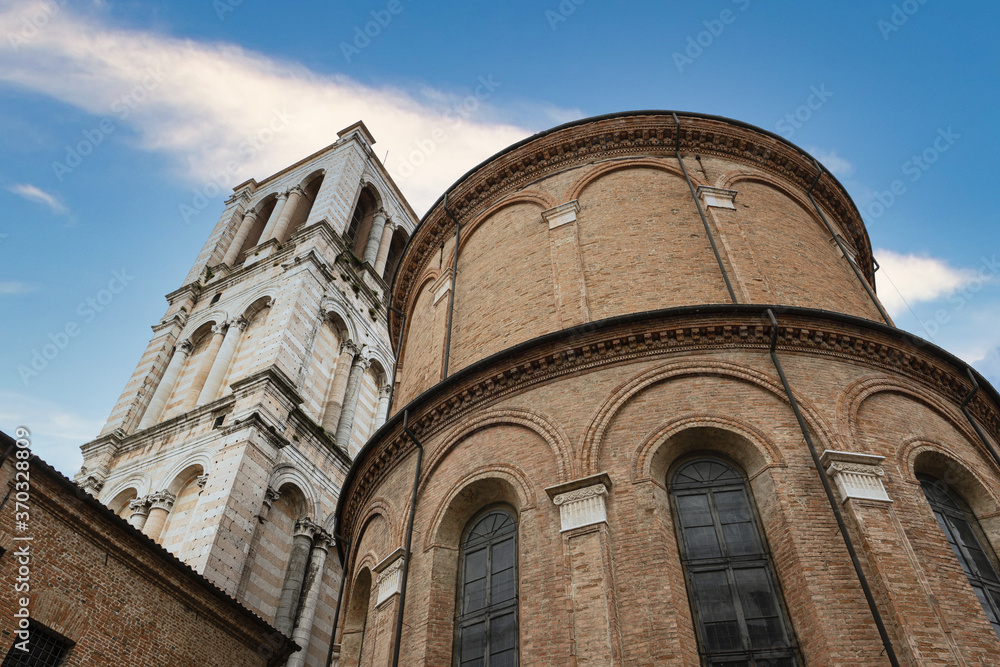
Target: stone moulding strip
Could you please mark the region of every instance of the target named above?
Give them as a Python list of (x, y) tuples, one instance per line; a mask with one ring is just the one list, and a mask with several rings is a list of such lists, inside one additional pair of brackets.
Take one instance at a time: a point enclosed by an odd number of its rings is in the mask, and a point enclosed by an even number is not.
[[(767, 305), (715, 305), (675, 308), (623, 316), (547, 334), (472, 364), (419, 395), (408, 406), (411, 430), (424, 441), (466, 414), (526, 388), (567, 375), (607, 365), (671, 356), (675, 354), (739, 349), (768, 351), (771, 327), (764, 318)], [(813, 309), (782, 307), (783, 318), (778, 334), (778, 348), (787, 352), (813, 354), (862, 364), (906, 376), (958, 405), (968, 391), (964, 363), (938, 347), (899, 330), (871, 320)], [(413, 446), (401, 431), (401, 408), (369, 441), (356, 458), (345, 482), (337, 507), (342, 534), (347, 535), (344, 521), (352, 521), (377, 483)], [(1000, 398), (995, 391), (980, 391), (968, 408), (996, 438), (1000, 432)]]

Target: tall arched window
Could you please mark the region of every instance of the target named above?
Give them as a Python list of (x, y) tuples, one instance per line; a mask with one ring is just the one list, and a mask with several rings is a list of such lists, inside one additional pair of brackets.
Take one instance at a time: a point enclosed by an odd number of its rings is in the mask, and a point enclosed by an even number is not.
[(716, 459), (702, 458), (685, 463), (674, 473), (670, 486), (676, 525), (703, 665), (734, 667), (795, 667), (798, 663), (794, 642), (775, 581), (771, 560), (763, 541), (745, 479), (731, 464)]
[(458, 667), (516, 667), (518, 660), (517, 528), (514, 518), (507, 510), (498, 508), (489, 511), (471, 521), (461, 548), (459, 582), (457, 601), (455, 663)]
[(997, 557), (985, 539), (978, 521), (963, 498), (938, 479), (925, 475), (918, 475), (922, 490), (946, 538), (962, 567), (996, 634), (1000, 638), (1000, 577), (997, 570)]

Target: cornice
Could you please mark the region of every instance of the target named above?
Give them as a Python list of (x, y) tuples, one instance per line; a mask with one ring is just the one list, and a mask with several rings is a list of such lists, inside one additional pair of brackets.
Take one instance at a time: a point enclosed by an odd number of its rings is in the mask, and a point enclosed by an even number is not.
[[(777, 350), (788, 353), (816, 355), (867, 366), (907, 377), (959, 405), (970, 389), (963, 362), (936, 346), (903, 331), (863, 319), (820, 310), (788, 307), (719, 305), (668, 309), (613, 318), (542, 336), (482, 360), (462, 370), (416, 397), (375, 433), (355, 459), (338, 502), (339, 530), (349, 539), (355, 517), (386, 474), (415, 447), (401, 427), (403, 414), (409, 413), (408, 426), (423, 443), (473, 411), (541, 383), (609, 365), (695, 353), (707, 353), (739, 349), (769, 351), (771, 327), (764, 312), (769, 307), (780, 313)], [(973, 415), (996, 439), (1000, 433), (1000, 396), (986, 384), (968, 406)]]
[[(465, 175), (448, 192), (448, 209), (461, 221), (466, 221), (492, 203), (542, 177), (561, 170), (603, 160), (639, 156), (674, 157), (677, 146), (684, 153), (716, 156), (744, 164), (780, 177), (805, 192), (813, 185), (817, 172), (812, 156), (783, 138), (747, 124), (718, 117), (680, 113), (680, 138), (671, 112), (650, 111), (615, 115), (575, 122), (534, 136), (494, 156)], [(404, 250), (392, 288), (393, 306), (402, 309), (414, 282), (454, 229), (440, 199), (422, 219)], [(858, 210), (841, 184), (825, 170), (812, 191), (817, 202), (829, 212), (845, 231), (859, 254), (859, 262), (867, 275), (874, 269), (869, 238)], [(396, 340), (401, 322), (394, 315), (390, 320), (391, 339)]]

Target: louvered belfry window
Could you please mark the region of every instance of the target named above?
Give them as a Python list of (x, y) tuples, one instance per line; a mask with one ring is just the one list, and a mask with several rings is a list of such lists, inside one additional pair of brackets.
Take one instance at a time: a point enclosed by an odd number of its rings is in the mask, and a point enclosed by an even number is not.
[(1000, 638), (1000, 579), (996, 566), (996, 556), (985, 540), (979, 522), (964, 499), (942, 482), (930, 476), (918, 475), (922, 490), (946, 538), (962, 568), (996, 634)]
[(703, 665), (715, 667), (797, 667), (799, 663), (795, 644), (775, 580), (772, 563), (763, 540), (745, 478), (737, 469), (722, 460), (702, 458), (684, 463), (673, 475), (670, 485), (675, 521)]
[(455, 664), (461, 667), (516, 667), (518, 662), (517, 526), (513, 516), (505, 509), (494, 509), (474, 519), (461, 545), (460, 567), (457, 603)]

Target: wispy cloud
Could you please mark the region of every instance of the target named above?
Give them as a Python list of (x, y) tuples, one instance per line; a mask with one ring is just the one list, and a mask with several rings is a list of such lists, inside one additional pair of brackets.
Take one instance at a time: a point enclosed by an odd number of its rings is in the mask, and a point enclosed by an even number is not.
[(6, 189), (10, 192), (30, 201), (43, 204), (56, 214), (63, 215), (69, 212), (68, 208), (54, 195), (49, 193), (34, 185), (25, 183), (8, 186)]
[(31, 433), (32, 448), (41, 458), (67, 476), (72, 477), (82, 464), (82, 455), (79, 449), (80, 445), (96, 437), (104, 422), (100, 419), (87, 417), (48, 400), (15, 392), (0, 390), (0, 429), (11, 434), (18, 425), (28, 428)]
[(855, 171), (855, 165), (849, 160), (838, 155), (835, 150), (826, 150), (816, 147), (810, 146), (806, 150), (838, 178), (844, 178), (852, 175)]
[(0, 296), (5, 295), (11, 295), (29, 293), (37, 290), (39, 286), (32, 284), (19, 281), (0, 281)]
[(907, 303), (911, 306), (919, 302), (928, 302), (949, 296), (970, 280), (976, 279), (978, 273), (972, 269), (956, 269), (943, 260), (929, 256), (913, 254), (902, 254), (884, 249), (877, 249), (873, 252), (880, 265), (880, 269), (876, 274), (878, 295), (884, 306), (893, 317), (905, 312)]
[[(480, 79), (469, 80), (467, 88), (442, 92), (420, 88), (413, 91), (364, 85), (344, 75), (320, 75), (296, 63), (279, 60), (226, 43), (205, 43), (109, 26), (97, 14), (88, 16), (64, 8), (18, 50), (0, 49), (0, 80), (48, 96), (136, 130), (141, 148), (174, 157), (178, 174), (196, 185), (224, 172), (231, 161), (244, 161), (231, 184), (250, 177), (262, 178), (335, 140), (337, 131), (362, 118), (378, 140), (377, 154), (388, 154), (387, 165), (418, 212), (430, 205), (451, 182), (486, 157), (532, 132), (514, 122), (505, 122), (497, 104), (504, 95), (515, 93), (513, 82), (502, 81), (487, 103), (480, 97), (471, 113), (455, 114), (480, 85)], [(291, 116), (290, 126), (254, 154), (241, 154), (241, 143), (265, 129), (277, 109)], [(32, 3), (0, 6), (0, 33), (15, 28)], [(419, 149), (420, 138), (442, 137), (410, 174), (406, 158)], [(576, 113), (539, 105), (536, 116), (569, 117)], [(148, 89), (139, 102), (130, 98), (131, 92), (144, 85)], [(487, 81), (493, 73), (480, 73)], [(519, 118), (529, 117), (518, 109)], [(155, 88), (147, 85), (155, 77)]]

